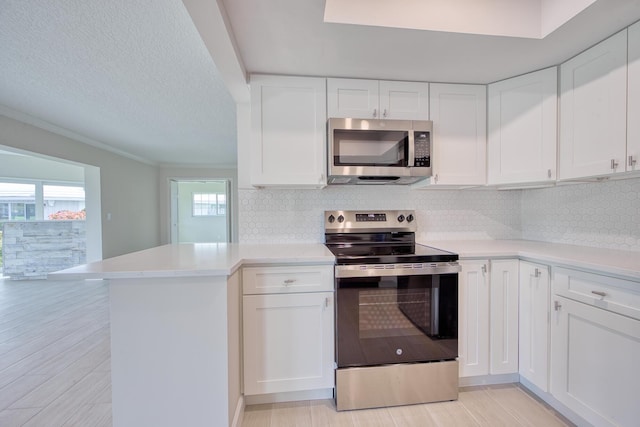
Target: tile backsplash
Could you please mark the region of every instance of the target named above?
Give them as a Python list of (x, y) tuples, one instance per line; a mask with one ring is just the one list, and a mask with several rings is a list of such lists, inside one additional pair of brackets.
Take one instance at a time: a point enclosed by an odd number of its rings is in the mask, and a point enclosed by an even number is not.
[(425, 191), (413, 190), (404, 186), (334, 186), (319, 190), (239, 190), (239, 229), (240, 243), (324, 242), (324, 226), (323, 211), (328, 210), (352, 210), (407, 209), (415, 210), (418, 227), (417, 239), (421, 241), (455, 239), (504, 239), (520, 237), (520, 192), (433, 190)]
[(485, 190), (415, 190), (402, 186), (333, 186), (321, 190), (239, 189), (239, 241), (245, 243), (323, 242), (323, 211), (331, 210), (411, 209), (417, 211), (418, 241), (465, 239), (516, 239), (520, 238), (599, 247), (640, 251), (640, 178), (624, 180), (559, 186), (553, 188), (507, 191)]
[(522, 238), (527, 239), (617, 249), (640, 251), (640, 178), (623, 180), (598, 182), (573, 185), (565, 185), (547, 189), (527, 190), (522, 192), (521, 212)]

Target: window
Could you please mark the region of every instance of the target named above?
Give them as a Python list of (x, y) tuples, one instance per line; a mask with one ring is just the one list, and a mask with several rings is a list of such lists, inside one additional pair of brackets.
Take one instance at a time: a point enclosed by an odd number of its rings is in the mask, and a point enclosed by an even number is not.
[(22, 221), (47, 220), (85, 220), (85, 197), (83, 185), (63, 184), (51, 184), (38, 181), (34, 182), (0, 182), (0, 221)]
[(44, 219), (53, 220), (82, 220), (86, 219), (85, 204), (85, 195), (83, 186), (63, 185), (55, 185), (45, 184), (43, 187), (43, 208)]
[(226, 194), (210, 193), (193, 193), (193, 216), (211, 216), (226, 215)]
[(2, 182), (0, 185), (0, 221), (27, 221), (36, 219), (36, 185), (25, 183)]

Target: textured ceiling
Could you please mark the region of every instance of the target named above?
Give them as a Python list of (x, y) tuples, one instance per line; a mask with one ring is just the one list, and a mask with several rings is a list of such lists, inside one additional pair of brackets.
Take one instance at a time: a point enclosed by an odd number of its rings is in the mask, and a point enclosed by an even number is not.
[(1, 0), (0, 10), (0, 104), (154, 163), (167, 164), (236, 165), (236, 134), (235, 103), (219, 77), (212, 59), (181, 0), (83, 0)]
[[(599, 0), (543, 40), (329, 23), (323, 23), (325, 0), (28, 0), (0, 0), (0, 113), (10, 111), (34, 118), (33, 122), (50, 124), (79, 135), (82, 141), (104, 146), (158, 164), (229, 166), (236, 165), (236, 132), (235, 103), (224, 81), (239, 102), (246, 91), (245, 73), (260, 73), (443, 82), (488, 83), (560, 63), (639, 19), (640, 0)], [(550, 6), (556, 0), (541, 0)], [(228, 35), (224, 25), (233, 30)]]

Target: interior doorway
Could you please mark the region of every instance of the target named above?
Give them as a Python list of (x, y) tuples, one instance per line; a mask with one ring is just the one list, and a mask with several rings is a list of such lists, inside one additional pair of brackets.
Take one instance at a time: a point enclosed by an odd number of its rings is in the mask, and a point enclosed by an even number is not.
[(229, 206), (230, 181), (226, 178), (216, 180), (171, 180), (171, 243), (180, 243), (231, 242)]

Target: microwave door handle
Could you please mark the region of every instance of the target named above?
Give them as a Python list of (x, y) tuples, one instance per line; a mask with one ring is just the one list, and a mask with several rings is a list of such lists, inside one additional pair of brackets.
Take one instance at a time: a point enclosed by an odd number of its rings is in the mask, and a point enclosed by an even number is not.
[(407, 167), (411, 167), (415, 166), (415, 146), (414, 133), (411, 129), (408, 133), (408, 152)]

